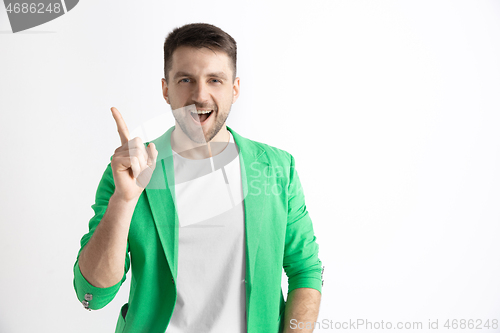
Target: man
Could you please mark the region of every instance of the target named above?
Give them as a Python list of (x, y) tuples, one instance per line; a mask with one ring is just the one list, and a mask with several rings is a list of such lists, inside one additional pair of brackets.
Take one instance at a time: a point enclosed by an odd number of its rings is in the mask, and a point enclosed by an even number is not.
[[(74, 271), (74, 286), (78, 298), (87, 309), (100, 309), (113, 300), (132, 265), (132, 279), (129, 301), (121, 308), (115, 332), (252, 332), (290, 332), (301, 323), (317, 321), (322, 285), (322, 269), (311, 221), (307, 211), (293, 156), (285, 151), (244, 138), (225, 125), (231, 106), (237, 100), (240, 90), (240, 78), (236, 77), (236, 41), (216, 26), (201, 23), (188, 25), (172, 30), (164, 43), (165, 77), (162, 81), (163, 96), (174, 112), (175, 125), (157, 139), (145, 144), (138, 138), (130, 139), (126, 124), (116, 108), (111, 109), (123, 145), (116, 149), (97, 189), (94, 216), (89, 223), (89, 233), (83, 236)], [(281, 289), (282, 267), (288, 277), (289, 286), (286, 304)]]

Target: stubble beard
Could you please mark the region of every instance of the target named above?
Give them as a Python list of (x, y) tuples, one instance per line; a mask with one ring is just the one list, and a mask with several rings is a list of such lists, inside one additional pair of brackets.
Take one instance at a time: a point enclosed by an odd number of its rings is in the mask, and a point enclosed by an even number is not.
[(174, 113), (174, 117), (182, 130), (190, 140), (199, 144), (205, 144), (209, 142), (218, 134), (225, 122), (229, 115), (231, 109), (231, 105), (226, 115), (220, 114), (218, 108), (214, 109), (212, 117), (216, 117), (212, 126), (208, 130), (206, 134), (202, 128), (197, 128), (194, 133), (189, 131), (188, 126), (185, 122), (191, 122), (192, 120), (186, 117), (193, 117), (189, 114), (186, 114), (183, 119), (179, 114), (179, 116)]

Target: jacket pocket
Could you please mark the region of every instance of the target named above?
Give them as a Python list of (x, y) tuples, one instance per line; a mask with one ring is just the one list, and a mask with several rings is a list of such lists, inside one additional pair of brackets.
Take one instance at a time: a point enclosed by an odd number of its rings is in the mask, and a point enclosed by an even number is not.
[(280, 309), (278, 319), (278, 333), (280, 333), (284, 331), (285, 313), (285, 309), (286, 303), (284, 300), (283, 295), (281, 295), (280, 304)]
[(128, 312), (128, 303), (126, 303), (122, 306), (121, 311), (121, 315), (123, 318), (125, 320), (127, 312)]
[(120, 312), (117, 324), (115, 331), (115, 333), (121, 333), (124, 331), (126, 323), (126, 320), (125, 320), (128, 309), (128, 303), (127, 303), (123, 305), (120, 311)]
[(282, 309), (278, 317), (278, 333), (282, 333), (284, 331), (285, 313), (285, 309)]

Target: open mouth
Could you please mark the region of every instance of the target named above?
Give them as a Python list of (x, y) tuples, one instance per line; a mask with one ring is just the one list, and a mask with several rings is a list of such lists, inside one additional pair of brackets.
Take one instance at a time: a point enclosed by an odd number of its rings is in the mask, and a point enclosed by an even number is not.
[[(208, 121), (208, 120), (212, 115), (214, 113), (213, 110), (209, 110), (211, 111), (204, 111), (190, 112), (191, 118), (197, 123), (202, 125)], [(199, 112), (201, 113), (196, 113)]]

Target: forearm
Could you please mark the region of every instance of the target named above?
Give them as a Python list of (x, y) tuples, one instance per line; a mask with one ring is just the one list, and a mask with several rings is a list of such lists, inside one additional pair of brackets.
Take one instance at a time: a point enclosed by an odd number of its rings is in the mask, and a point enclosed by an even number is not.
[(310, 288), (298, 288), (291, 291), (288, 295), (285, 310), (285, 318), (284, 333), (298, 332), (305, 333), (313, 332), (314, 322), (316, 322), (318, 316), (321, 298), (321, 294), (318, 290)]
[(105, 214), (96, 228), (92, 236), (81, 252), (78, 260), (80, 269), (82, 274), (89, 283), (96, 287), (105, 288), (112, 286), (119, 282), (123, 278), (128, 235), (130, 224), (137, 200), (131, 201), (124, 201), (114, 195), (110, 199)]

